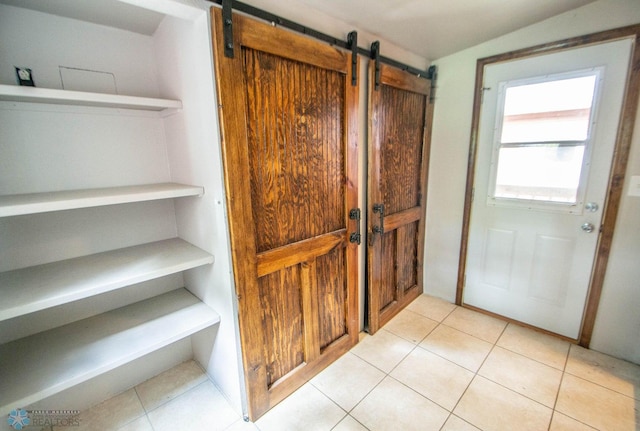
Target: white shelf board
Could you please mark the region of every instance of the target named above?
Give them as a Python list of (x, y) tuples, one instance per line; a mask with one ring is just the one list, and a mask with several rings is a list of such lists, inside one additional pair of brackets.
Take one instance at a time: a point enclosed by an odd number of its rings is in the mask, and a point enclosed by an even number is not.
[(164, 199), (192, 196), (201, 196), (205, 193), (203, 187), (171, 183), (154, 184), (90, 189), (25, 194), (0, 195), (0, 217), (4, 217), (73, 209)]
[(74, 301), (200, 266), (213, 263), (215, 257), (179, 238), (165, 240), (41, 265), (0, 273), (0, 321)]
[(183, 288), (159, 296), (48, 331), (8, 343), (0, 346), (0, 415), (5, 415), (12, 409), (26, 406), (134, 360), (208, 327), (218, 324), (220, 319), (218, 314)]
[(130, 96), (63, 90), (23, 86), (11, 85), (0, 85), (0, 100), (8, 101), (29, 102), (83, 106), (106, 107), (132, 109), (154, 111), (162, 111), (168, 109), (182, 109), (182, 101), (175, 100)]

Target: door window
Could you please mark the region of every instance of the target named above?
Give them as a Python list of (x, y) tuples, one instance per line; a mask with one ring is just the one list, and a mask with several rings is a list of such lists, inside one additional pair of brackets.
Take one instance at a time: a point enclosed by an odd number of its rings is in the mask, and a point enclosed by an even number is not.
[(492, 161), (490, 194), (487, 201), (491, 205), (513, 206), (573, 212), (581, 211), (584, 184), (589, 164), (590, 148), (589, 144), (592, 133), (598, 83), (602, 70), (597, 68), (584, 71), (544, 76), (500, 83)]

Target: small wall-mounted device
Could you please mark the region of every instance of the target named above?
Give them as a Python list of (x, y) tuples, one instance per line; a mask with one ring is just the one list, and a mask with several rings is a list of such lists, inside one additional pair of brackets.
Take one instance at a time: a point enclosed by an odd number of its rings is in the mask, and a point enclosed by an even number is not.
[(32, 70), (28, 68), (13, 66), (15, 67), (17, 79), (20, 86), (29, 86), (36, 87), (33, 79)]

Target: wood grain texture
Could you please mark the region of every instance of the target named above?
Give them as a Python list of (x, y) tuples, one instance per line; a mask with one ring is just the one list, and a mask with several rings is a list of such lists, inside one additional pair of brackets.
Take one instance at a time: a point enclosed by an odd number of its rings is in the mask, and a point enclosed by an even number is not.
[(316, 258), (327, 253), (336, 248), (343, 248), (346, 244), (346, 228), (341, 230), (325, 234), (309, 239), (286, 245), (275, 249), (257, 254), (257, 266), (258, 278), (275, 271), (306, 261)]
[(348, 210), (356, 206), (358, 197), (357, 147), (358, 143), (357, 107), (358, 87), (350, 85), (350, 57), (341, 51), (305, 37), (272, 27), (243, 16), (233, 15), (235, 55), (233, 59), (224, 57), (221, 12), (213, 8), (215, 54), (224, 165), (235, 282), (238, 298), (240, 332), (249, 417), (255, 420), (358, 342), (358, 275), (357, 246), (348, 242), (348, 233), (356, 229), (355, 222), (348, 218)]
[[(425, 225), (425, 203), (433, 105), (429, 103), (431, 81), (410, 76), (405, 72), (386, 66), (381, 69), (381, 86), (377, 91), (372, 84), (374, 76), (370, 76), (369, 103), (369, 197), (368, 228), (370, 238), (368, 252), (368, 332), (374, 333), (420, 294), (423, 289), (423, 265)], [(373, 233), (374, 227), (379, 223), (380, 215), (372, 212), (372, 205), (383, 202), (385, 208), (383, 237)], [(370, 63), (370, 74), (374, 68)]]
[(381, 147), (381, 180), (380, 184), (386, 215), (390, 215), (400, 211), (419, 206), (421, 187), (420, 178), (422, 155), (425, 109), (428, 99), (423, 95), (395, 88), (388, 85), (382, 85), (379, 91), (381, 92), (379, 125), (383, 139)]
[(380, 245), (382, 250), (381, 255), (381, 271), (380, 284), (377, 289), (379, 295), (378, 308), (377, 313), (398, 301), (397, 282), (397, 278), (396, 231), (386, 231), (380, 241)]
[[(247, 142), (247, 131), (246, 116), (239, 114), (246, 112), (242, 64), (239, 58), (231, 59), (224, 57), (224, 45), (222, 15), (220, 9), (211, 8), (213, 27), (212, 42), (216, 59), (214, 63), (219, 107), (218, 111), (221, 134), (221, 141), (231, 247), (234, 276), (236, 284), (239, 312), (240, 341), (243, 346), (257, 344), (256, 348), (242, 349), (243, 367), (246, 384), (247, 397), (250, 401), (250, 415), (254, 416), (259, 412), (265, 412), (269, 407), (267, 370), (264, 351), (260, 346), (264, 343), (263, 326), (260, 319), (248, 319), (241, 317), (249, 310), (259, 310), (262, 306), (260, 301), (258, 279), (254, 275), (256, 266), (255, 225), (251, 210), (251, 195), (250, 184), (246, 180), (249, 176)], [(236, 32), (233, 40), (237, 47), (240, 42), (240, 34)], [(234, 16), (234, 24), (239, 18)]]
[(241, 45), (236, 44), (236, 46), (247, 46), (263, 52), (277, 55), (281, 57), (321, 68), (347, 74), (350, 63), (350, 54), (337, 48), (321, 43), (309, 37), (303, 36), (283, 28), (275, 27), (266, 23), (250, 19), (238, 19), (234, 24), (234, 31), (242, 34)]
[(348, 324), (347, 320), (348, 312), (347, 275), (343, 269), (345, 265), (345, 249), (336, 249), (330, 253), (318, 258), (316, 267), (317, 273), (317, 290), (319, 341), (319, 347), (323, 350), (340, 338), (348, 334)]
[(415, 76), (396, 68), (383, 63), (380, 64), (381, 70), (381, 83), (389, 87), (429, 96), (431, 87), (431, 81), (426, 79)]
[(343, 108), (344, 100), (344, 77), (339, 74), (247, 48), (243, 50), (247, 85), (248, 139), (250, 158), (250, 179), (254, 220), (261, 227), (256, 232), (257, 250), (261, 252), (345, 227), (344, 194)]
[(392, 214), (385, 217), (384, 222), (385, 231), (394, 230), (400, 228), (400, 227), (419, 220), (424, 216), (421, 206), (417, 206), (409, 209)]
[(259, 280), (259, 291), (261, 318), (263, 325), (265, 339), (262, 346), (266, 360), (267, 376), (267, 385), (271, 386), (288, 373), (303, 363), (305, 359), (304, 326), (302, 304), (300, 267), (289, 267), (277, 273), (269, 274)]
[(626, 84), (621, 117), (615, 143), (614, 154), (604, 207), (602, 231), (598, 243), (580, 334), (578, 341), (583, 347), (589, 347), (593, 333), (617, 218), (636, 118), (640, 93), (640, 24), (629, 26), (543, 44), (480, 59), (477, 62), (472, 121), (470, 139), (465, 197), (456, 294), (456, 304), (463, 305), (463, 298), (472, 200), (476, 163), (476, 156), (481, 107), (484, 67), (490, 64), (563, 51), (569, 49), (626, 38), (635, 38), (635, 44)]
[(418, 230), (418, 223), (414, 222), (405, 225), (397, 229), (396, 256), (397, 254), (397, 289), (403, 293), (417, 285), (418, 278), (417, 275), (418, 265), (417, 267), (418, 256), (417, 252), (419, 243)]
[[(318, 300), (318, 287), (317, 268), (316, 259), (312, 259), (301, 264), (301, 282), (303, 301), (302, 300), (304, 323), (304, 359), (306, 363), (311, 363), (317, 359), (320, 355), (320, 351), (319, 328), (317, 323), (319, 319)], [(295, 367), (291, 367), (292, 372)]]

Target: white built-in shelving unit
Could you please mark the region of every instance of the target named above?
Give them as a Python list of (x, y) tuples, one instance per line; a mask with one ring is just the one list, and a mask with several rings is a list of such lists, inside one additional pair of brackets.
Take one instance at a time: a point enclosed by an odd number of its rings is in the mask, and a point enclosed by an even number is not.
[(203, 187), (191, 186), (173, 183), (156, 184), (73, 190), (52, 192), (7, 195), (0, 195), (0, 217), (33, 214), (45, 212), (85, 208), (147, 201), (192, 196), (202, 196), (204, 192)]
[(60, 327), (17, 340), (0, 346), (0, 356), (2, 363), (0, 370), (0, 404), (3, 412), (9, 411), (17, 406), (25, 406), (95, 377), (187, 336), (218, 323), (220, 316), (184, 289), (180, 289)]
[(213, 256), (179, 238), (166, 240), (35, 266), (0, 273), (0, 297), (4, 298), (0, 306), (0, 321), (68, 303), (110, 291), (178, 272), (213, 263)]
[[(19, 406), (27, 405), (83, 382), (201, 330), (219, 323), (219, 315), (183, 288), (155, 297), (0, 345), (0, 414)], [(0, 273), (0, 321), (7, 320), (204, 265), (213, 264), (214, 256), (179, 238), (174, 238), (7, 271)], [(203, 196), (203, 187), (172, 183), (151, 184), (20, 194), (0, 195), (0, 217), (10, 217), (48, 212), (143, 202), (155, 200)], [(182, 108), (181, 101), (0, 85), (0, 100), (19, 102), (159, 111)]]
[(124, 95), (84, 92), (11, 85), (0, 85), (0, 100), (6, 101), (29, 102), (68, 105), (102, 107), (130, 109), (139, 109), (151, 111), (162, 111), (170, 109), (179, 109), (183, 107), (181, 101), (175, 100), (128, 96)]
[[(232, 344), (221, 344), (222, 352), (215, 355), (211, 351), (221, 318), (215, 308), (229, 299), (230, 287), (225, 225), (212, 225), (225, 220), (221, 200), (222, 182), (210, 170), (220, 168), (214, 118), (207, 5), (177, 0), (160, 0), (150, 3), (164, 18), (153, 34), (140, 34), (0, 4), (0, 36), (10, 48), (2, 54), (8, 60), (0, 63), (0, 223), (0, 416), (17, 407), (55, 408), (59, 405), (37, 404), (66, 394), (79, 384), (108, 375), (123, 380), (104, 389), (101, 384), (80, 386), (95, 392), (69, 398), (92, 404), (159, 373), (157, 364), (143, 364), (158, 355), (165, 366), (194, 356), (211, 375), (233, 376), (237, 371), (234, 325), (229, 326)], [(46, 87), (48, 82), (57, 82), (59, 63), (111, 71), (124, 95)], [(9, 83), (6, 63), (33, 66), (37, 87), (23, 87)], [(105, 5), (78, 0), (77, 7), (96, 14)], [(239, 397), (233, 379), (219, 383), (230, 397)], [(140, 1), (110, 2), (107, 8), (132, 7)], [(199, 68), (199, 82), (190, 82), (194, 75), (181, 71)], [(125, 365), (129, 367), (122, 378), (116, 371)], [(183, 54), (184, 46), (190, 44), (193, 52)], [(64, 405), (68, 408), (85, 408), (89, 405)]]

